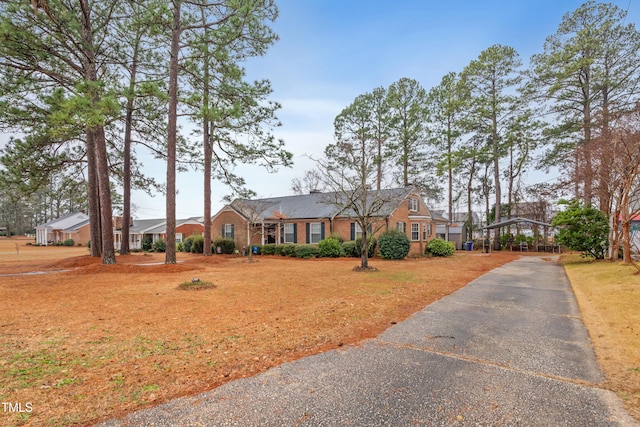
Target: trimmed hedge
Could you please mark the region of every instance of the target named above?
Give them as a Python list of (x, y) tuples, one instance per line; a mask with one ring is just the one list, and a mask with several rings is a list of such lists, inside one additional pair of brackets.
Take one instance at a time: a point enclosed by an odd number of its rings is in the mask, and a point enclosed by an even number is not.
[(66, 239), (62, 244), (63, 246), (67, 246), (71, 247), (75, 245), (75, 243), (73, 239)]
[(360, 257), (359, 253), (356, 249), (356, 242), (354, 241), (345, 241), (342, 245), (344, 255), (348, 257)]
[(339, 240), (330, 237), (319, 242), (318, 247), (319, 256), (321, 257), (336, 258), (342, 256), (344, 253), (341, 243)]
[(378, 239), (380, 256), (385, 259), (394, 259), (392, 260), (404, 259), (408, 254), (410, 250), (410, 240), (405, 234), (396, 230), (390, 230), (383, 233)]
[(234, 254), (235, 250), (235, 242), (233, 239), (223, 238), (216, 238), (212, 243), (212, 252), (217, 255), (217, 248), (220, 247), (222, 254)]
[(295, 251), (296, 257), (305, 259), (317, 257), (319, 254), (318, 246), (316, 245), (306, 244), (308, 245), (299, 245), (295, 247)]
[(424, 252), (433, 256), (437, 256), (444, 257), (453, 255), (455, 251), (455, 246), (453, 242), (446, 241), (440, 238), (435, 238), (429, 242)]

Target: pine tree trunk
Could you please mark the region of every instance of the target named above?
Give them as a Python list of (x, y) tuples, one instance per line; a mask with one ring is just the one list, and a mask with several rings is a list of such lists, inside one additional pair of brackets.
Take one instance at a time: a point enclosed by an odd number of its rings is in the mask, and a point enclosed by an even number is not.
[(94, 257), (101, 257), (102, 253), (102, 245), (100, 221), (100, 210), (99, 195), (95, 154), (95, 142), (92, 134), (87, 133), (86, 138), (88, 171), (87, 190), (89, 212), (88, 212), (90, 224), (90, 255)]
[(179, 44), (181, 33), (180, 20), (181, 10), (181, 0), (174, 0), (170, 65), (168, 127), (167, 150), (166, 197), (166, 243), (165, 264), (176, 264), (177, 261), (176, 256), (175, 235), (176, 223), (176, 157), (177, 135), (177, 115), (178, 93), (178, 66)]

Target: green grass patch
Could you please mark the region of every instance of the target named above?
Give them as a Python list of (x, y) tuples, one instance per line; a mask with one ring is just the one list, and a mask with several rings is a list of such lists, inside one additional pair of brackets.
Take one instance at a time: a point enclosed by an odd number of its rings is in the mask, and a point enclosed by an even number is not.
[(196, 281), (186, 281), (182, 283), (178, 286), (178, 289), (183, 290), (200, 290), (211, 289), (217, 287), (212, 282), (208, 281), (203, 281), (200, 280)]

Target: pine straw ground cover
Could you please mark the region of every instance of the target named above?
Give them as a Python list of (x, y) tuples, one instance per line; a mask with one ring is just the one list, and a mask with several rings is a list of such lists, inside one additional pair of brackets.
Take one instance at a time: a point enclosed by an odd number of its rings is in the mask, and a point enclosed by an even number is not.
[[(288, 361), (369, 338), (488, 271), (518, 256), (512, 253), (486, 255), (460, 252), (448, 259), (423, 258), (400, 261), (371, 260), (378, 272), (358, 273), (351, 270), (359, 262), (353, 258), (304, 260), (275, 257), (257, 257), (257, 262), (248, 264), (246, 258), (179, 254), (179, 265), (138, 265), (163, 262), (164, 254), (118, 256), (118, 265), (106, 266), (87, 256), (87, 248), (52, 248), (21, 246), (17, 255), (12, 240), (7, 250), (7, 240), (0, 240), (0, 274), (34, 271), (67, 270), (49, 274), (22, 276), (0, 276), (0, 402), (19, 403), (32, 412), (0, 412), (0, 425), (63, 426), (84, 425), (180, 396), (194, 394), (237, 378), (249, 376)], [(179, 289), (180, 284), (196, 279), (214, 284), (213, 288), (193, 291)]]

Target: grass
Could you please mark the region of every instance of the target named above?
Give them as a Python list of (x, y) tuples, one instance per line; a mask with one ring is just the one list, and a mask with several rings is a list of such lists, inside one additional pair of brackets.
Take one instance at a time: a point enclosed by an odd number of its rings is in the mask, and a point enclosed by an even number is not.
[(177, 287), (182, 290), (200, 290), (211, 289), (217, 287), (210, 281), (202, 281), (199, 279), (193, 279), (190, 281), (184, 281)]
[(574, 255), (564, 255), (562, 259), (576, 296), (584, 322), (589, 332), (599, 362), (607, 377), (607, 387), (614, 391), (623, 401), (629, 411), (636, 419), (640, 419), (640, 277), (633, 266), (623, 265), (619, 263), (597, 262), (587, 259), (581, 259)]

